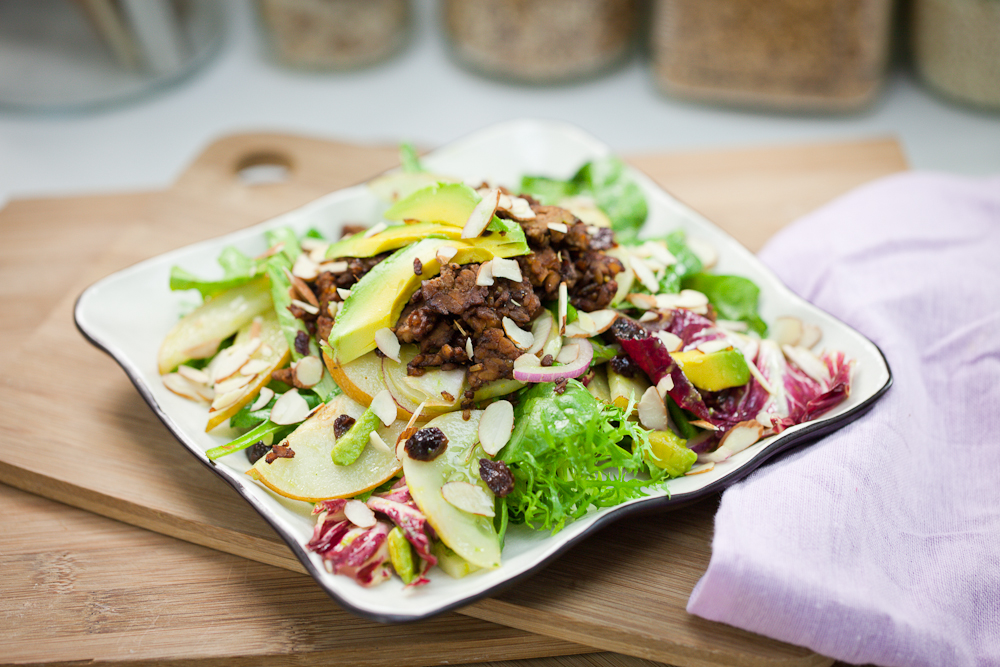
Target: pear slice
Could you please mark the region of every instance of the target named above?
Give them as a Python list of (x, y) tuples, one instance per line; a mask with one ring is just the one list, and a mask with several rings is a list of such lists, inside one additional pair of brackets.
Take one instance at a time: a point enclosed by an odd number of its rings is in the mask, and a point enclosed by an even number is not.
[[(335, 441), (333, 425), (338, 416), (346, 414), (356, 419), (364, 413), (365, 407), (345, 394), (341, 394), (333, 399), (290, 434), (283, 443), (294, 451), (293, 458), (279, 458), (268, 464), (263, 457), (246, 473), (278, 494), (292, 499), (310, 502), (318, 502), (326, 499), (351, 497), (376, 487), (393, 477), (400, 469), (401, 465), (391, 448), (386, 450), (368, 445), (352, 465), (342, 466), (333, 463), (331, 454)], [(394, 445), (406, 423), (398, 420), (386, 428), (379, 425), (377, 431), (383, 440)]]
[(352, 361), (345, 364), (339, 364), (323, 350), (323, 358), (333, 380), (352, 399), (365, 406), (369, 406), (373, 397), (386, 388), (382, 373), (382, 360), (374, 350), (363, 355)]
[[(248, 364), (258, 361), (263, 368), (242, 388), (238, 390), (243, 393), (235, 401), (218, 410), (213, 409), (209, 411), (209, 417), (206, 427), (206, 433), (232, 417), (245, 405), (255, 398), (263, 387), (270, 381), (272, 372), (284, 366), (290, 357), (290, 350), (274, 309), (268, 311), (260, 318), (259, 335), (261, 343), (249, 358)], [(255, 332), (255, 322), (251, 321), (240, 329), (234, 341), (234, 347), (248, 344)]]
[(479, 459), (488, 457), (478, 443), (478, 428), (483, 411), (472, 411), (469, 420), (464, 420), (461, 412), (453, 412), (437, 417), (426, 424), (425, 428), (438, 427), (449, 440), (446, 449), (432, 461), (417, 461), (407, 455), (403, 457), (403, 469), (411, 495), (442, 541), (457, 554), (475, 566), (491, 569), (500, 566), (500, 543), (492, 519), (461, 510), (446, 501), (441, 488), (449, 482), (467, 482), (479, 486), (492, 498), (493, 494), (479, 477)]

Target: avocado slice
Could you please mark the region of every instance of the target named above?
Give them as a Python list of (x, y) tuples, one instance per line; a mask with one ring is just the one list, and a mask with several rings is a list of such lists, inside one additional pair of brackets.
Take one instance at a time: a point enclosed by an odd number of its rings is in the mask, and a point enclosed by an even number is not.
[(437, 222), (462, 228), (481, 197), (475, 190), (463, 183), (449, 183), (439, 182), (420, 189), (400, 200), (387, 210), (384, 216), (387, 220), (414, 220), (426, 222)]
[(705, 354), (698, 350), (671, 353), (671, 357), (679, 364), (683, 373), (696, 388), (706, 391), (717, 391), (746, 384), (750, 379), (749, 367), (742, 353), (734, 349), (726, 349)]
[(393, 225), (379, 233), (366, 237), (366, 232), (360, 232), (330, 245), (326, 253), (326, 258), (351, 257), (371, 257), (390, 250), (394, 250), (425, 238), (432, 237), (459, 239), (462, 231), (459, 227), (428, 222)]
[[(346, 364), (375, 348), (374, 332), (394, 325), (404, 307), (421, 282), (439, 273), (441, 267), (436, 255), (442, 247), (450, 246), (458, 250), (450, 262), (460, 264), (484, 262), (496, 257), (507, 258), (528, 253), (528, 249), (519, 226), (508, 221), (501, 221), (511, 227), (511, 232), (503, 236), (496, 234), (475, 239), (426, 238), (403, 248), (375, 266), (352, 288), (350, 296), (341, 305), (328, 341), (333, 353), (333, 361), (338, 365)], [(414, 274), (414, 263), (418, 258), (423, 267), (420, 275)]]

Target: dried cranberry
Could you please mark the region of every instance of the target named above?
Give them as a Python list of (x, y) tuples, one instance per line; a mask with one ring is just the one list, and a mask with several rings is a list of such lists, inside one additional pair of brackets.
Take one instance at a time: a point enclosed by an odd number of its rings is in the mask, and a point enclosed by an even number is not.
[(514, 487), (514, 481), (513, 476), (509, 469), (504, 462), (483, 458), (479, 462), (480, 477), (487, 485), (494, 494), (499, 497), (504, 497), (513, 491)]
[(352, 417), (346, 414), (340, 414), (335, 420), (333, 425), (335, 438), (339, 440), (344, 435), (349, 431), (351, 427), (355, 424), (356, 420)]
[(614, 372), (625, 377), (633, 377), (641, 370), (635, 362), (627, 355), (621, 354), (614, 357), (610, 360), (610, 366)]
[(310, 339), (309, 335), (305, 331), (299, 330), (295, 336), (294, 345), (295, 348), (298, 353), (304, 356), (308, 355), (310, 353), (310, 349), (309, 345)]
[(246, 454), (249, 461), (252, 464), (256, 463), (259, 459), (267, 454), (271, 448), (262, 441), (259, 441), (252, 445), (246, 450)]
[(420, 461), (431, 461), (438, 457), (447, 447), (448, 439), (438, 427), (430, 427), (418, 430), (406, 442), (404, 447), (406, 452), (412, 459)]

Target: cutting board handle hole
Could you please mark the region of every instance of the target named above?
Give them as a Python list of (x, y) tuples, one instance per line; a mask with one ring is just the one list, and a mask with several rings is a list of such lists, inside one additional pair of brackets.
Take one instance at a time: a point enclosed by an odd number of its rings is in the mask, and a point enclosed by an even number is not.
[(247, 154), (236, 161), (235, 172), (240, 183), (248, 187), (286, 183), (291, 179), (292, 163), (290, 158), (279, 153), (259, 151)]

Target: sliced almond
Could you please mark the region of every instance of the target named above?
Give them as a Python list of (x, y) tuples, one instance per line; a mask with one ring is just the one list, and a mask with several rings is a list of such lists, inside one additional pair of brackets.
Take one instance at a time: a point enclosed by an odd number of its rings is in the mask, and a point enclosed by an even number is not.
[(476, 286), (492, 286), (494, 282), (492, 271), (492, 259), (481, 264), (477, 274)]
[(803, 328), (802, 335), (798, 343), (799, 346), (808, 349), (814, 348), (822, 338), (822, 330), (817, 326), (812, 324), (804, 323)]
[(343, 509), (345, 515), (352, 523), (361, 528), (372, 528), (377, 522), (374, 512), (363, 502), (359, 500), (353, 499), (347, 502)]
[(709, 462), (694, 465), (689, 471), (685, 473), (685, 476), (691, 476), (705, 473), (709, 472), (713, 470), (715, 466), (715, 461), (709, 461)]
[(592, 330), (583, 328), (577, 321), (566, 325), (564, 335), (568, 338), (589, 338), (594, 335)]
[(492, 260), (492, 276), (495, 278), (505, 278), (519, 284), (522, 280), (522, 273), (519, 265), (517, 261), (513, 259), (506, 259), (497, 257)]
[(346, 301), (351, 295), (351, 289), (337, 288), (337, 293), (340, 297), (342, 301)]
[(675, 257), (667, 248), (665, 243), (661, 241), (651, 241), (646, 242), (644, 245), (648, 250), (649, 256), (657, 261), (664, 267), (676, 264), (677, 261)]
[(660, 314), (652, 310), (648, 310), (641, 315), (638, 322), (646, 322), (658, 320), (660, 319)]
[(299, 299), (306, 302), (315, 307), (319, 307), (319, 301), (311, 289), (302, 279), (295, 276), (286, 267), (284, 270), (286, 276), (290, 281), (295, 292), (299, 295)]
[(620, 313), (611, 309), (602, 309), (588, 313), (594, 323), (596, 333), (599, 334), (606, 332), (618, 317)]
[(563, 364), (569, 364), (575, 361), (579, 356), (580, 349), (579, 344), (571, 343), (562, 347), (555, 360)]
[(385, 327), (376, 331), (374, 337), (377, 348), (387, 357), (398, 363), (400, 362), (400, 344), (394, 332), (389, 327)]
[(694, 420), (690, 422), (690, 424), (699, 428), (704, 429), (710, 431), (714, 431), (718, 430), (718, 427), (711, 423), (707, 421), (703, 420)]
[(472, 341), (470, 336), (466, 341), (465, 351), (469, 360), (474, 360), (474, 351)]
[(490, 404), (482, 414), (478, 429), (480, 443), (488, 455), (494, 456), (506, 445), (510, 438), (513, 427), (514, 418), (513, 405), (508, 401), (502, 399)]
[(311, 281), (316, 279), (319, 274), (319, 267), (317, 263), (313, 261), (308, 254), (302, 252), (296, 260), (292, 269), (292, 275), (304, 281)]
[(263, 409), (269, 403), (275, 392), (271, 389), (267, 387), (262, 387), (257, 398), (250, 406), (250, 410), (255, 411)]
[(683, 342), (681, 338), (670, 332), (661, 330), (654, 332), (654, 335), (661, 341), (668, 352), (674, 352), (680, 350), (683, 344)]
[(714, 340), (706, 341), (697, 345), (696, 349), (706, 354), (721, 351), (732, 347), (730, 343), (725, 339), (716, 339)]
[(491, 189), (483, 193), (481, 199), (476, 205), (466, 221), (461, 234), (461, 238), (466, 239), (479, 237), (489, 224), (493, 217), (498, 206), (501, 192), (497, 189)]
[(532, 323), (531, 331), (533, 336), (533, 344), (527, 351), (533, 354), (537, 354), (547, 342), (555, 325), (554, 319), (547, 310), (543, 310), (541, 314)]
[(644, 310), (651, 310), (657, 307), (657, 303), (656, 298), (649, 294), (635, 293), (631, 293), (627, 295), (626, 299), (635, 306)]
[(178, 373), (169, 373), (161, 377), (164, 386), (171, 392), (183, 398), (197, 402), (204, 402), (204, 398), (199, 393), (191, 381)]
[(440, 489), (444, 500), (456, 508), (474, 515), (489, 517), (495, 516), (493, 495), (480, 486), (467, 482), (455, 481), (444, 484)]
[[(308, 251), (309, 256), (313, 263), (320, 265), (327, 261), (328, 261), (326, 255), (329, 248), (329, 244), (324, 243)], [(326, 269), (318, 268), (319, 272), (322, 272)]]
[(192, 385), (195, 390), (204, 401), (211, 403), (215, 397), (215, 392), (213, 387), (199, 384), (192, 383)]
[(238, 348), (234, 346), (222, 351), (210, 365), (210, 372), (213, 382), (216, 383), (227, 378), (236, 373), (249, 361), (249, 354), (242, 347)]
[(246, 394), (246, 388), (241, 388), (225, 393), (216, 393), (216, 395), (212, 402), (211, 411), (219, 411), (229, 407), (235, 403)]
[(395, 454), (397, 459), (402, 461), (405, 454), (404, 446), (406, 441), (417, 431), (416, 423), (426, 405), (427, 401), (423, 401), (413, 412), (404, 429), (397, 438)]
[(377, 431), (373, 431), (370, 433), (369, 440), (373, 448), (384, 453), (392, 453), (392, 449), (387, 445)]
[(630, 265), (641, 284), (654, 293), (658, 292), (660, 288), (659, 283), (656, 279), (654, 273), (644, 259), (633, 255), (630, 261)]
[(699, 462), (721, 462), (742, 451), (759, 440), (763, 433), (763, 426), (754, 420), (749, 420), (737, 424), (728, 431), (721, 441), (716, 451), (699, 456)]
[(562, 223), (548, 223), (547, 228), (552, 231), (558, 232), (564, 234), (568, 233), (569, 229), (567, 225)]
[(769, 328), (768, 337), (776, 342), (780, 345), (798, 345), (803, 333), (803, 322), (798, 318), (790, 316), (782, 316), (774, 319)]
[(332, 300), (328, 302), (327, 311), (329, 317), (335, 319), (341, 302), (333, 301)]
[(235, 391), (246, 386), (255, 380), (255, 376), (249, 376), (238, 373), (225, 380), (215, 384), (213, 388), (217, 395), (220, 395)]
[(699, 259), (706, 270), (714, 267), (718, 260), (718, 253), (714, 246), (707, 242), (695, 237), (687, 237), (686, 242), (688, 247)]
[(250, 339), (260, 339), (261, 334), (263, 325), (263, 318), (260, 316), (256, 316), (252, 321), (251, 325), (250, 334)]
[(531, 332), (521, 329), (513, 320), (505, 316), (502, 320), (502, 325), (504, 330), (507, 335), (519, 349), (526, 350), (530, 348), (533, 342), (534, 338)]
[(717, 319), (715, 323), (717, 327), (729, 332), (740, 333), (744, 333), (749, 330), (749, 326), (746, 322), (721, 319)]
[(703, 293), (693, 290), (686, 289), (677, 294), (661, 294), (656, 296), (656, 304), (658, 308), (665, 309), (674, 309), (681, 308), (691, 310), (708, 307), (708, 299)]
[(291, 304), (295, 305), (300, 308), (304, 311), (312, 315), (318, 315), (319, 311), (319, 307), (305, 302), (298, 299), (292, 299)]
[(458, 251), (454, 246), (445, 245), (439, 248), (436, 253), (436, 257), (442, 266), (448, 264)]
[(584, 331), (588, 333), (591, 336), (595, 335), (597, 331), (596, 323), (590, 314), (584, 311), (578, 311), (576, 324)]
[(379, 222), (364, 232), (363, 238), (369, 238), (387, 229), (388, 227), (387, 223), (383, 222)]
[(307, 237), (302, 238), (299, 244), (302, 249), (308, 252), (311, 252), (317, 249), (327, 247), (328, 245), (324, 240), (307, 236)]
[(272, 364), (264, 359), (251, 359), (239, 371), (241, 375), (254, 376), (271, 368)]
[(638, 404), (638, 414), (639, 420), (643, 427), (655, 431), (663, 431), (667, 430), (669, 422), (666, 408), (664, 400), (655, 387), (649, 387), (643, 394)]
[(193, 383), (207, 385), (211, 384), (211, 378), (207, 373), (202, 370), (196, 369), (190, 366), (182, 365), (177, 368), (177, 373)]
[(672, 377), (669, 375), (664, 375), (656, 386), (656, 391), (664, 402), (669, 391), (673, 389), (674, 385)]
[(307, 418), (311, 411), (304, 398), (300, 395), (296, 389), (292, 389), (280, 396), (277, 400), (272, 408), (270, 416), (270, 420), (276, 424), (283, 425), (290, 425), (299, 423), (303, 421)]
[(516, 220), (521, 221), (534, 220), (536, 216), (529, 203), (526, 199), (514, 196), (503, 196), (501, 201), (498, 207), (507, 212)]
[(781, 348), (786, 358), (810, 377), (818, 382), (825, 384), (830, 381), (830, 374), (826, 365), (811, 350), (801, 347), (786, 345)]
[(211, 357), (215, 355), (222, 341), (220, 340), (209, 340), (197, 345), (186, 349), (182, 352), (190, 359), (203, 359)]
[(567, 326), (568, 308), (568, 287), (566, 282), (561, 282), (558, 289), (558, 321), (560, 334), (564, 334)]
[(348, 271), (349, 265), (347, 261), (333, 261), (333, 262), (320, 263), (320, 268), (322, 272), (328, 272), (336, 274), (344, 273)]
[(384, 426), (388, 427), (395, 421), (397, 413), (397, 407), (390, 392), (386, 388), (376, 394), (371, 401), (370, 408), (376, 416), (380, 419)]
[(310, 355), (304, 357), (297, 361), (294, 367), (294, 373), (298, 384), (305, 388), (313, 387), (321, 381), (323, 376), (324, 364), (318, 357)]
[(516, 358), (513, 365), (514, 369), (532, 368), (541, 366), (541, 361), (535, 354), (525, 353)]

